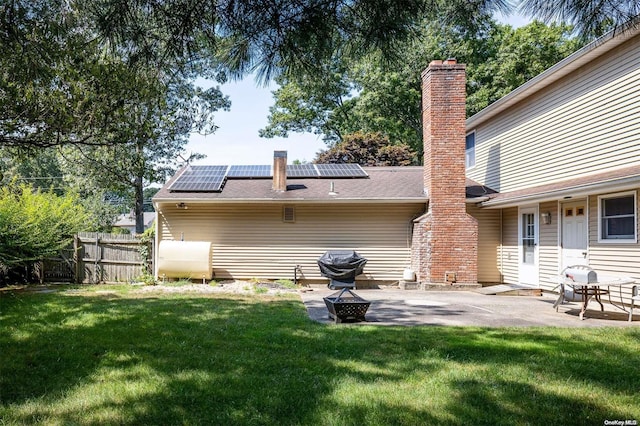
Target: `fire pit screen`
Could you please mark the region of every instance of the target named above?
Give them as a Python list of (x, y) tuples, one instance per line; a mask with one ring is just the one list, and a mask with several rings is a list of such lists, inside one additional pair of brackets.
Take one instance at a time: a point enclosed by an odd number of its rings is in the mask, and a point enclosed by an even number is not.
[(355, 277), (362, 273), (367, 260), (354, 251), (331, 250), (324, 253), (317, 261), (322, 275), (330, 279), (329, 288), (334, 289), (351, 288), (355, 288)]

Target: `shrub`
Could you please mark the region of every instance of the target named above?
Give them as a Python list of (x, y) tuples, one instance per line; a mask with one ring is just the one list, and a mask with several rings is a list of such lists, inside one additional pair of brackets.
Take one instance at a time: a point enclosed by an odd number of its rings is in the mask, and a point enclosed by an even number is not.
[(79, 204), (77, 195), (68, 194), (63, 196), (58, 196), (52, 191), (44, 192), (40, 190), (35, 190), (30, 186), (25, 184), (19, 185), (11, 184), (0, 189), (0, 263), (8, 267), (23, 265), (55, 255), (62, 248), (68, 245), (72, 240), (74, 234), (83, 229), (88, 217), (87, 211)]

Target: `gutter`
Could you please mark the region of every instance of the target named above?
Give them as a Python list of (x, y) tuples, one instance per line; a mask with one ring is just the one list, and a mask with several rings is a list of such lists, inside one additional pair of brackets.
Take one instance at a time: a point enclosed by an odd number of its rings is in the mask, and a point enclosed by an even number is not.
[(465, 204), (476, 204), (485, 202), (491, 199), (489, 196), (482, 196), (478, 197), (469, 197), (465, 199)]
[(158, 206), (162, 205), (183, 203), (196, 204), (244, 204), (248, 203), (267, 204), (276, 203), (274, 204), (293, 203), (311, 204), (348, 203), (378, 203), (382, 204), (397, 203), (426, 203), (429, 198), (417, 197), (415, 198), (364, 198), (360, 199), (352, 198), (336, 198), (316, 199), (294, 198), (272, 198), (268, 199), (260, 198), (236, 198), (232, 199), (220, 198), (211, 198), (207, 199), (199, 198), (181, 198), (159, 199), (154, 199), (154, 205)]

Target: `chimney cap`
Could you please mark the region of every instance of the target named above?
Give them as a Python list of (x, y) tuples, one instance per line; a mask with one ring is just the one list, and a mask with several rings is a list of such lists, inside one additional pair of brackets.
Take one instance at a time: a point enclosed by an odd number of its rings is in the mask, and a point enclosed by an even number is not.
[(457, 64), (457, 59), (452, 57), (448, 58), (444, 61), (444, 64)]
[(287, 156), (287, 151), (280, 150), (278, 151), (274, 151), (274, 158), (286, 158)]

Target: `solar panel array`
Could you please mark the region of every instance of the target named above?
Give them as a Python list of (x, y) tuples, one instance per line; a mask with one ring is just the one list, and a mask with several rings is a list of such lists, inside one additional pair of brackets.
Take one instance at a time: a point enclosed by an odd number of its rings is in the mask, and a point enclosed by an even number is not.
[[(168, 188), (171, 192), (221, 192), (227, 179), (264, 179), (272, 177), (272, 167), (268, 165), (200, 166), (193, 165), (186, 168)], [(369, 175), (357, 164), (297, 164), (295, 165), (287, 165), (287, 178), (365, 178)]]
[(193, 192), (217, 192), (221, 190), (226, 178), (228, 166), (188, 166), (178, 178), (173, 183), (169, 188), (170, 191)]
[(316, 167), (319, 173), (320, 177), (352, 178), (360, 177), (362, 178), (367, 176), (366, 172), (357, 164), (315, 164)]
[(271, 166), (267, 165), (231, 165), (226, 177), (233, 178), (267, 178), (272, 177)]
[(287, 177), (298, 178), (311, 178), (318, 177), (319, 175), (316, 168), (314, 164), (297, 164), (295, 165), (287, 165)]

